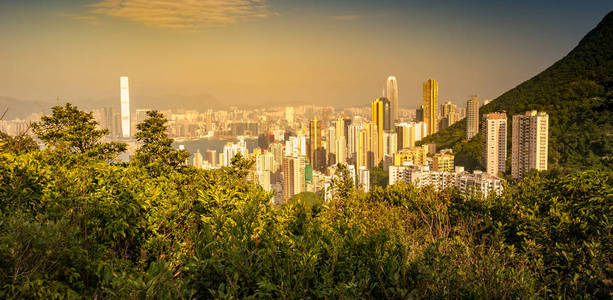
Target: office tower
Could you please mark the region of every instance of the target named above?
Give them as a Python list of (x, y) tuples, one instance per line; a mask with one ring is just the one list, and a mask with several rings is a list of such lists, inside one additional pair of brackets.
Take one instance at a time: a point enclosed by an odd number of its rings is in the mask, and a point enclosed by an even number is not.
[(416, 109), (416, 115), (415, 122), (424, 122), (424, 107), (425, 106), (421, 105)]
[(540, 171), (547, 170), (548, 156), (548, 114), (544, 112), (538, 112), (534, 110), (526, 112), (524, 115), (514, 115), (512, 123), (512, 174), (513, 178), (521, 178), (532, 169)]
[(437, 82), (433, 79), (429, 79), (423, 83), (423, 98), (424, 120), (427, 126), (427, 135), (431, 135), (438, 132), (438, 86)]
[(322, 124), (315, 116), (309, 123), (309, 161), (313, 168), (319, 170), (326, 167), (326, 159), (325, 150), (322, 146), (322, 132), (321, 128)]
[(216, 166), (216, 161), (217, 155), (216, 150), (207, 149), (205, 153), (205, 160), (208, 161), (211, 166), (214, 167)]
[(371, 109), (372, 122), (377, 126), (378, 143), (378, 147), (377, 154), (375, 157), (375, 164), (378, 164), (382, 160), (384, 152), (383, 147), (383, 133), (390, 131), (392, 127), (391, 116), (391, 105), (389, 99), (382, 97), (376, 99), (372, 102)]
[(398, 90), (397, 81), (394, 76), (389, 76), (387, 80), (387, 84), (386, 95), (387, 98), (390, 102), (390, 112), (391, 126), (399, 119), (398, 114)]
[(433, 156), (433, 171), (444, 172), (453, 173), (455, 169), (454, 162), (454, 155), (452, 154), (442, 153), (438, 153)]
[(450, 101), (448, 101), (441, 105), (441, 120), (439, 125), (439, 129), (444, 129), (452, 125), (458, 120), (457, 107), (454, 103), (453, 105)]
[(504, 173), (506, 168), (507, 146), (507, 118), (506, 113), (489, 113), (483, 117), (484, 120), (482, 124), (483, 144), (483, 160), (488, 174), (496, 176), (500, 173)]
[(306, 190), (305, 177), (305, 169), (306, 165), (304, 157), (285, 157), (283, 160), (283, 197), (285, 201), (289, 200), (293, 196), (300, 193), (304, 192)]
[(467, 140), (471, 140), (474, 136), (478, 134), (479, 130), (479, 98), (476, 96), (472, 96), (467, 102), (466, 109), (466, 123), (467, 121), (466, 128)]
[(294, 107), (286, 107), (285, 110), (285, 117), (287, 122), (291, 125), (294, 123)]
[(130, 131), (131, 122), (130, 121), (130, 107), (129, 84), (127, 76), (120, 76), (120, 90), (121, 112), (121, 119), (122, 137), (127, 138), (131, 136)]
[(196, 150), (198, 151), (194, 154), (193, 161), (193, 166), (198, 169), (201, 169), (203, 165), (203, 158), (201, 154), (199, 149)]

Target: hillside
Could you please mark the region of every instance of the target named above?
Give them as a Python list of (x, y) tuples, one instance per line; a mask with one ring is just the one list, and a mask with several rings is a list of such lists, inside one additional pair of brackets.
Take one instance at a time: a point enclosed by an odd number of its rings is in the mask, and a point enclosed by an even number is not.
[[(509, 116), (522, 113), (533, 109), (545, 111), (550, 115), (550, 127), (549, 158), (550, 168), (576, 169), (600, 168), (610, 165), (613, 154), (613, 66), (613, 12), (609, 12), (604, 18), (592, 31), (587, 34), (569, 54), (539, 74), (508, 91), (480, 109), (480, 114), (498, 111), (506, 111)], [(462, 120), (452, 126), (424, 140), (423, 143), (435, 142), (439, 148), (453, 148), (456, 153), (456, 163), (471, 169), (482, 167), (481, 154), (481, 134), (469, 141), (465, 140), (466, 121)], [(509, 129), (509, 158), (511, 131)]]

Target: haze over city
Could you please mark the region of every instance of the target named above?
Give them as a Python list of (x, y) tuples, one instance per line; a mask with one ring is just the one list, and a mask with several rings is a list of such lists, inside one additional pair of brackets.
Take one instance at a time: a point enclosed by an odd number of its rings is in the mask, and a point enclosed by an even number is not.
[(32, 100), (55, 104), (57, 97), (81, 105), (118, 105), (117, 77), (130, 76), (133, 99), (137, 104), (153, 99), (158, 103), (181, 106), (182, 101), (203, 101), (215, 106), (222, 105), (263, 106), (289, 103), (344, 106), (364, 106), (381, 93), (387, 77), (392, 74), (398, 78), (399, 107), (415, 109), (422, 101), (422, 81), (435, 77), (440, 86), (439, 99), (463, 105), (469, 95), (478, 94), (481, 99), (492, 99), (541, 71), (568, 53), (585, 33), (596, 25), (603, 12), (613, 9), (611, 1), (544, 2), (520, 1), (507, 2), (473, 1), (430, 3), (426, 1), (288, 1), (274, 0), (186, 1), (94, 0), (90, 1), (0, 1), (0, 96), (13, 98), (17, 101)]

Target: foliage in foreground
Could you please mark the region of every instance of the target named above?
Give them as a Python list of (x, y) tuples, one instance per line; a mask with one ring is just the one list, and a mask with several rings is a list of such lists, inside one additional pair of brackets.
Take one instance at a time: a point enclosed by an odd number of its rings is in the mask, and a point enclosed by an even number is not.
[[(24, 152), (14, 148), (24, 144), (5, 139), (0, 141), (0, 298), (248, 298), (539, 298), (544, 297), (609, 298), (613, 287), (613, 243), (611, 235), (613, 215), (613, 178), (609, 172), (585, 171), (562, 177), (535, 173), (506, 190), (503, 195), (486, 199), (463, 199), (455, 190), (437, 191), (399, 184), (384, 188), (374, 187), (369, 193), (353, 192), (351, 180), (341, 164), (339, 174), (345, 175), (334, 180), (336, 197), (324, 205), (305, 205), (302, 200), (282, 206), (269, 205), (271, 195), (244, 178), (251, 163), (237, 158), (229, 168), (207, 171), (176, 165), (182, 153), (171, 149), (163, 129), (163, 116), (153, 113), (139, 136), (157, 137), (148, 140), (130, 164), (109, 164), (107, 156), (91, 155), (91, 151), (65, 151), (65, 147), (49, 146), (43, 151), (29, 147)], [(101, 142), (97, 141), (90, 145), (95, 150)]]
[(388, 298), (425, 297), (507, 297), (580, 296), (609, 297), (613, 275), (611, 229), (613, 193), (610, 178), (595, 172), (585, 172), (561, 178), (532, 177), (520, 182), (519, 187), (498, 198), (464, 200), (453, 191), (417, 190), (411, 186), (395, 185), (384, 189), (376, 188), (368, 194), (356, 193), (345, 199), (308, 209), (300, 204), (277, 207), (267, 204), (271, 195), (246, 181), (234, 170), (205, 171), (190, 169), (152, 177), (144, 167), (112, 165), (85, 157), (72, 157), (58, 163), (55, 152), (40, 151), (21, 155), (5, 153), (0, 155), (0, 296), (8, 298), (49, 297), (53, 296), (198, 298), (219, 297), (365, 297)]

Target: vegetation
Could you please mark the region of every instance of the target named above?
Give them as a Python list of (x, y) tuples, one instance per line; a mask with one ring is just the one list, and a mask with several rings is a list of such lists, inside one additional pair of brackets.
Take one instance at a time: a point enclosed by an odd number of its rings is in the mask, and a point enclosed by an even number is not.
[(314, 206), (321, 206), (323, 203), (323, 199), (315, 193), (313, 192), (303, 192), (298, 194), (297, 194), (290, 198), (288, 202), (288, 203), (293, 205), (298, 204), (300, 204), (306, 207), (306, 208), (310, 208)]
[[(245, 179), (250, 162), (237, 156), (231, 167), (208, 171), (175, 165), (171, 158), (182, 156), (180, 151), (147, 146), (145, 139), (139, 150), (141, 156), (156, 164), (154, 170), (134, 157), (130, 164), (119, 164), (86, 150), (58, 153), (55, 141), (48, 140), (44, 150), (14, 151), (2, 140), (0, 147), (0, 298), (300, 298), (609, 298), (613, 289), (613, 241), (611, 234), (613, 215), (613, 174), (601, 171), (582, 171), (560, 177), (553, 173), (533, 174), (505, 190), (502, 195), (485, 199), (464, 199), (454, 190), (437, 191), (399, 184), (384, 188), (374, 187), (370, 193), (355, 192), (346, 169), (340, 164), (333, 184), (334, 198), (315, 210), (300, 201), (281, 206), (269, 205), (271, 194)], [(79, 135), (72, 122), (67, 122), (66, 132), (75, 132), (70, 141), (80, 145), (90, 138), (89, 134)], [(161, 116), (153, 112), (144, 124), (164, 124)], [(146, 136), (150, 126), (139, 126), (139, 136)], [(150, 144), (169, 139), (165, 134), (159, 134)], [(92, 118), (86, 115), (81, 121), (91, 125)], [(49, 133), (38, 129), (39, 138)]]
[[(549, 159), (550, 167), (570, 171), (578, 169), (609, 169), (613, 167), (611, 160), (613, 156), (613, 119), (611, 115), (613, 108), (613, 11), (603, 19), (599, 25), (583, 38), (576, 48), (565, 57), (535, 77), (510, 90), (480, 109), (480, 114), (498, 111), (506, 111), (511, 124), (511, 116), (530, 110), (546, 111), (550, 116), (549, 145)], [(462, 120), (442, 131), (425, 139), (423, 143), (435, 142), (439, 148), (452, 148), (456, 154), (456, 163), (465, 166), (469, 169), (483, 168), (481, 153), (481, 134), (469, 141), (465, 139), (466, 121)], [(511, 138), (511, 125), (509, 125), (509, 146)]]

